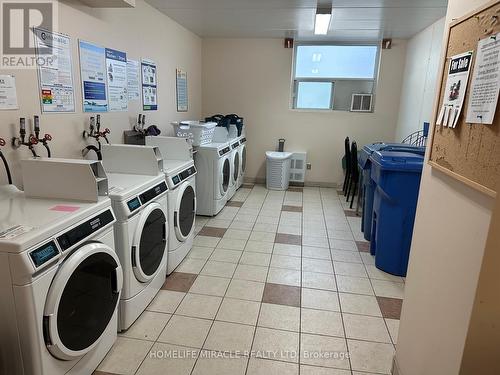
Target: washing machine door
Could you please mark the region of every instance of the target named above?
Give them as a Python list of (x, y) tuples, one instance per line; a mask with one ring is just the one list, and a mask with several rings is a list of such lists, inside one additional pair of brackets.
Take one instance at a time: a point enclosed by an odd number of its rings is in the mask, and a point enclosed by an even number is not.
[(221, 171), (221, 175), (219, 179), (220, 187), (220, 192), (222, 196), (225, 196), (227, 192), (230, 183), (231, 175), (231, 170), (229, 158), (225, 157), (223, 162), (222, 165)]
[(194, 180), (184, 183), (179, 187), (174, 213), (174, 225), (176, 237), (181, 242), (185, 242), (193, 230), (195, 225), (196, 207), (196, 198)]
[(140, 212), (140, 216), (133, 239), (132, 251), (131, 251), (133, 271), (136, 278), (141, 282), (147, 282), (154, 278), (160, 268), (162, 261), (166, 255), (167, 251), (167, 214), (163, 206), (157, 202), (153, 202), (148, 205)]
[(246, 168), (246, 161), (247, 157), (246, 152), (246, 145), (242, 145), (240, 150), (241, 160), (241, 166), (240, 171), (241, 169), (241, 174), (242, 176), (245, 172)]
[(108, 326), (118, 305), (123, 281), (122, 269), (118, 258), (113, 249), (104, 244), (97, 242), (91, 242), (83, 245), (66, 258), (59, 267), (50, 287), (45, 305), (43, 321), (43, 330), (45, 342), (50, 353), (58, 359), (71, 360), (80, 357), (93, 349)]
[(239, 150), (237, 149), (234, 154), (233, 165), (233, 171), (232, 176), (234, 184), (235, 183), (237, 183), (238, 178), (240, 174), (240, 157)]

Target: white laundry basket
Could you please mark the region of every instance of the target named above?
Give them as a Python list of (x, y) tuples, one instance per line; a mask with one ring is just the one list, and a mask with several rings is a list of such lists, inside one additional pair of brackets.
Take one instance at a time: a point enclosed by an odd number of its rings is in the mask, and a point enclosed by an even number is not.
[(287, 190), (289, 185), (290, 175), (291, 161), (292, 153), (288, 152), (280, 152), (266, 151), (266, 184), (268, 189), (273, 190)]
[(216, 125), (216, 123), (212, 122), (190, 121), (183, 121), (181, 122), (173, 122), (171, 123), (174, 128), (174, 132), (176, 137), (185, 138), (191, 140), (193, 146), (199, 146), (213, 142), (212, 141)]

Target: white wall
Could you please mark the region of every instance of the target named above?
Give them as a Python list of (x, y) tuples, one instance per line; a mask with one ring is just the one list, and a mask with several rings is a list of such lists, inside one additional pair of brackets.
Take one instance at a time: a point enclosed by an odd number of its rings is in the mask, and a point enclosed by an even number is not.
[[(396, 351), (396, 359), (401, 375), (456, 375), (459, 371), (481, 266), (494, 200), (433, 169), (428, 164), (424, 166), (405, 291), (405, 296)], [(454, 19), (460, 17), (487, 2), (486, 0), (450, 0), (446, 22), (447, 26)]]
[(444, 17), (409, 39), (407, 46), (407, 51), (398, 121), (396, 132), (396, 140), (401, 141), (408, 135), (416, 131), (422, 130), (424, 122), (431, 122), (432, 112), (436, 86), (445, 21)]
[[(170, 121), (179, 119), (198, 118), (201, 112), (201, 39), (141, 0), (137, 1), (136, 8), (126, 9), (91, 9), (74, 0), (59, 3), (59, 30), (71, 36), (72, 43), (73, 74), (75, 85), (76, 114), (54, 114), (40, 115), (42, 133), (50, 133), (54, 139), (51, 145), (53, 156), (80, 158), (84, 142), (81, 136), (82, 132), (87, 125), (90, 114), (82, 113), (82, 105), (78, 53), (78, 38), (126, 52), (128, 57), (134, 59), (149, 58), (155, 61), (158, 67), (158, 90), (159, 110), (147, 112), (147, 123), (158, 125), (164, 135), (171, 132)], [(40, 114), (38, 91), (37, 74), (35, 70), (4, 70), (0, 72), (16, 75), (20, 110), (0, 112), (0, 136), (8, 141), (13, 136), (18, 134), (19, 117), (31, 118), (35, 114)], [(130, 129), (142, 107), (139, 101), (129, 102), (129, 112), (104, 113), (101, 117), (103, 126), (111, 129), (111, 141), (117, 143), (122, 141), (124, 130)], [(177, 113), (175, 94), (175, 68), (182, 68), (188, 72), (189, 113)], [(25, 148), (14, 151), (9, 145), (3, 148), (12, 168), (15, 181), (20, 184), (19, 160), (30, 155)], [(1, 166), (0, 171), (0, 185), (6, 181)], [(44, 155), (43, 148), (39, 148), (40, 154)]]
[(299, 111), (290, 109), (290, 98), (292, 55), (292, 50), (283, 48), (283, 39), (203, 39), (203, 115), (218, 113), (237, 113), (243, 116), (247, 125), (248, 145), (248, 160), (247, 177), (264, 179), (265, 171), (265, 150), (274, 150), (279, 138), (286, 138), (286, 149), (290, 151), (307, 151), (312, 168), (306, 175), (306, 182), (329, 184), (342, 182), (343, 176), (340, 162), (344, 152), (344, 138), (348, 136), (357, 141), (359, 146), (379, 140), (393, 141), (396, 126), (406, 48), (406, 41), (395, 40), (392, 50), (382, 50), (379, 79), (374, 113), (366, 114), (358, 114), (340, 111)]

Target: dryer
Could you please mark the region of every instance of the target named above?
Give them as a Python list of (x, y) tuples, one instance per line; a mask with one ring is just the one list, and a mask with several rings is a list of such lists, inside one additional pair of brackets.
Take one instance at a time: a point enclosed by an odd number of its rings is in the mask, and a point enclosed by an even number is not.
[(237, 184), (238, 188), (242, 186), (244, 184), (244, 180), (246, 168), (247, 160), (247, 155), (246, 144), (247, 140), (245, 135), (240, 136), (240, 146), (238, 150), (240, 158), (240, 171)]
[[(120, 261), (114, 250), (113, 226), (115, 219), (109, 198), (96, 195), (92, 201), (71, 200), (43, 197), (44, 188), (52, 184), (50, 195), (58, 195), (58, 182), (64, 179), (74, 181), (76, 190), (95, 191), (97, 177), (92, 181), (84, 176), (68, 173), (55, 176), (50, 171), (44, 173), (43, 163), (37, 163), (36, 168), (26, 168), (22, 160), (24, 178), (28, 169), (31, 176), (24, 184), (30, 190), (36, 187), (32, 182), (36, 180), (41, 187), (38, 198), (34, 198), (10, 185), (0, 188), (0, 210), (2, 217), (0, 224), (0, 358), (0, 373), (12, 375), (60, 375), (64, 374), (87, 375), (92, 373), (115, 342), (117, 334), (117, 312), (123, 279)], [(97, 169), (95, 162), (87, 162), (88, 177), (92, 177)], [(81, 163), (74, 170), (80, 171), (85, 164)], [(55, 177), (50, 182), (47, 176)]]
[(238, 184), (238, 180), (240, 176), (240, 172), (241, 164), (239, 149), (240, 149), (240, 137), (237, 137), (230, 140), (229, 142), (231, 149), (231, 158), (230, 156), (231, 164), (231, 174), (230, 185), (228, 193), (228, 200), (232, 198), (239, 187)]

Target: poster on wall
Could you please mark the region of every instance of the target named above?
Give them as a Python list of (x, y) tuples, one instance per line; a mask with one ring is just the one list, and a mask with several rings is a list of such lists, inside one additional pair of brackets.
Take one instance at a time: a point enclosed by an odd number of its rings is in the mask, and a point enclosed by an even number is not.
[(106, 70), (107, 78), (109, 110), (112, 111), (128, 111), (127, 67), (127, 62), (126, 53), (112, 49), (106, 48)]
[(180, 69), (176, 69), (176, 86), (177, 108), (177, 112), (188, 112), (188, 96), (187, 77), (187, 73)]
[[(45, 61), (51, 60), (53, 64), (38, 64), (37, 68), (39, 84), (39, 91), (42, 113), (75, 112), (74, 88), (72, 71), (71, 48), (70, 36), (38, 28), (34, 28), (35, 40), (36, 58)], [(46, 55), (40, 56), (38, 51), (51, 48), (52, 52), (50, 56)]]
[(144, 58), (141, 62), (142, 90), (143, 104), (143, 110), (158, 110), (157, 95), (157, 69), (156, 64), (152, 61)]
[(439, 113), (436, 123), (438, 125), (455, 128), (461, 113), (466, 92), (473, 54), (471, 51), (460, 55), (453, 56), (450, 61), (450, 65), (444, 93), (443, 104)]
[(106, 82), (105, 48), (80, 40), (79, 43), (79, 51), (82, 91), (83, 105), (83, 112), (106, 112), (108, 109)]
[(128, 59), (127, 62), (127, 75), (128, 97), (129, 101), (134, 101), (140, 99), (140, 83), (139, 62), (136, 60), (132, 60)]
[(2, 74), (0, 77), (0, 110), (11, 110), (18, 109), (17, 94), (16, 88), (15, 77), (11, 75), (6, 75)]
[(494, 117), (496, 110), (498, 101), (500, 86), (500, 76), (499, 72), (500, 66), (500, 33), (478, 41), (477, 55), (472, 78), (469, 102), (468, 105), (466, 122), (470, 123), (489, 124), (493, 124)]

